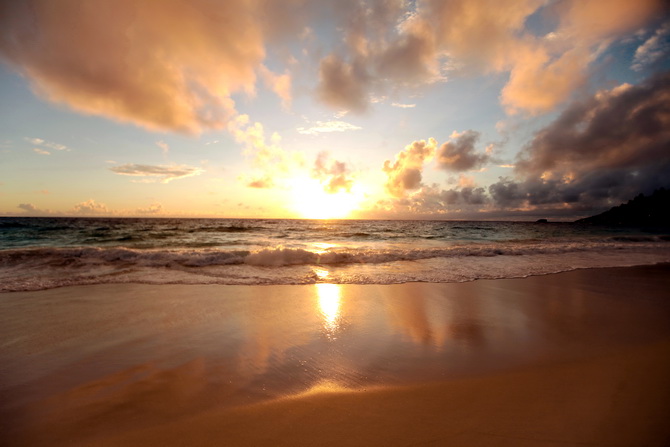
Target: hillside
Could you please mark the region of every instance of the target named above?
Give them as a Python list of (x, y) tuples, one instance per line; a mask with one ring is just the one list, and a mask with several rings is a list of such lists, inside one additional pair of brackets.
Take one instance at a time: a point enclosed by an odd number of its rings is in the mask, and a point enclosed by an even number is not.
[(663, 188), (654, 191), (653, 195), (647, 196), (641, 194), (624, 204), (614, 207), (607, 211), (594, 216), (575, 221), (579, 223), (597, 225), (641, 226), (648, 227), (663, 227), (670, 226), (670, 191)]

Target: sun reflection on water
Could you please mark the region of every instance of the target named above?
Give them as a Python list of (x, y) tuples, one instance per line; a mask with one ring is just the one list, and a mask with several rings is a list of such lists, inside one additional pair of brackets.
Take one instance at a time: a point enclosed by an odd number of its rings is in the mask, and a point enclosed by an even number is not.
[(341, 293), (340, 289), (340, 285), (334, 284), (320, 283), (315, 285), (317, 292), (318, 303), (320, 312), (323, 318), (323, 326), (329, 338), (333, 338), (339, 328), (340, 322)]
[(327, 253), (333, 249), (338, 247), (337, 245), (332, 243), (318, 242), (309, 243), (308, 250), (319, 255), (322, 255)]

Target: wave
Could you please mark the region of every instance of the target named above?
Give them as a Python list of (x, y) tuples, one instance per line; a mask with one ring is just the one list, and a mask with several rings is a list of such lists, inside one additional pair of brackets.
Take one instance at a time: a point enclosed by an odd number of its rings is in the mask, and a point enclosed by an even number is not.
[(189, 230), (189, 232), (194, 233), (206, 233), (210, 232), (215, 233), (235, 233), (250, 232), (259, 230), (259, 228), (251, 226), (228, 225), (226, 226), (202, 227)]
[(27, 228), (30, 226), (29, 225), (17, 222), (0, 222), (0, 228)]
[(142, 266), (200, 266), (245, 264), (252, 266), (275, 267), (301, 265), (377, 264), (381, 263), (439, 258), (512, 256), (523, 256), (620, 249), (631, 247), (643, 249), (670, 248), (667, 241), (660, 237), (628, 238), (615, 237), (598, 241), (577, 240), (545, 243), (533, 240), (491, 244), (486, 243), (448, 246), (441, 248), (374, 249), (366, 248), (353, 249), (313, 250), (302, 248), (272, 247), (253, 251), (245, 250), (226, 250), (199, 243), (188, 249), (141, 249), (116, 247), (35, 248), (0, 250), (0, 267), (12, 267), (42, 265), (68, 265), (92, 263), (99, 264), (134, 264)]
[(14, 267), (0, 267), (0, 292), (33, 291), (65, 286), (126, 283), (163, 285), (174, 284), (264, 285), (329, 283), (338, 284), (393, 284), (411, 282), (430, 282), (435, 283), (460, 282), (485, 279), (516, 278), (560, 272), (584, 268), (619, 267), (670, 262), (670, 254), (667, 250), (622, 249), (610, 250), (516, 256), (470, 256), (458, 258), (428, 258), (405, 262), (358, 264), (318, 264), (319, 254), (299, 249), (288, 249), (251, 253), (203, 253), (178, 260), (174, 255), (167, 263), (162, 257), (163, 253), (154, 253), (154, 260), (144, 259), (144, 265), (134, 261), (132, 254), (106, 252), (104, 261), (81, 258), (43, 259), (39, 262), (26, 262)]

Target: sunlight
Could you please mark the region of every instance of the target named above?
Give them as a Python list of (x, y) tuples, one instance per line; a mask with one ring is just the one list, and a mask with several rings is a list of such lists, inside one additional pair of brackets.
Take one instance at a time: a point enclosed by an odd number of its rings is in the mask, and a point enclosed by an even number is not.
[(306, 177), (294, 178), (290, 183), (292, 198), (292, 209), (300, 215), (300, 217), (308, 219), (331, 219), (344, 218), (348, 217), (351, 212), (357, 208), (362, 199), (362, 195), (354, 191), (350, 192), (342, 191), (332, 194), (326, 192), (321, 184), (318, 180)]
[(340, 307), (341, 303), (340, 286), (336, 284), (319, 283), (315, 285), (317, 292), (319, 309), (324, 321), (323, 325), (330, 339), (339, 327)]

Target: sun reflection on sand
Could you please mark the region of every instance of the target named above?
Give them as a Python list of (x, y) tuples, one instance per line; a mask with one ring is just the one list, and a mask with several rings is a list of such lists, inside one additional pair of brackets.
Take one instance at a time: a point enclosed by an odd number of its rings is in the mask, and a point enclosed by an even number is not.
[(333, 338), (339, 328), (340, 320), (341, 292), (340, 294), (340, 285), (334, 284), (320, 283), (315, 285), (317, 292), (318, 303), (320, 312), (323, 318), (323, 326), (329, 338)]

